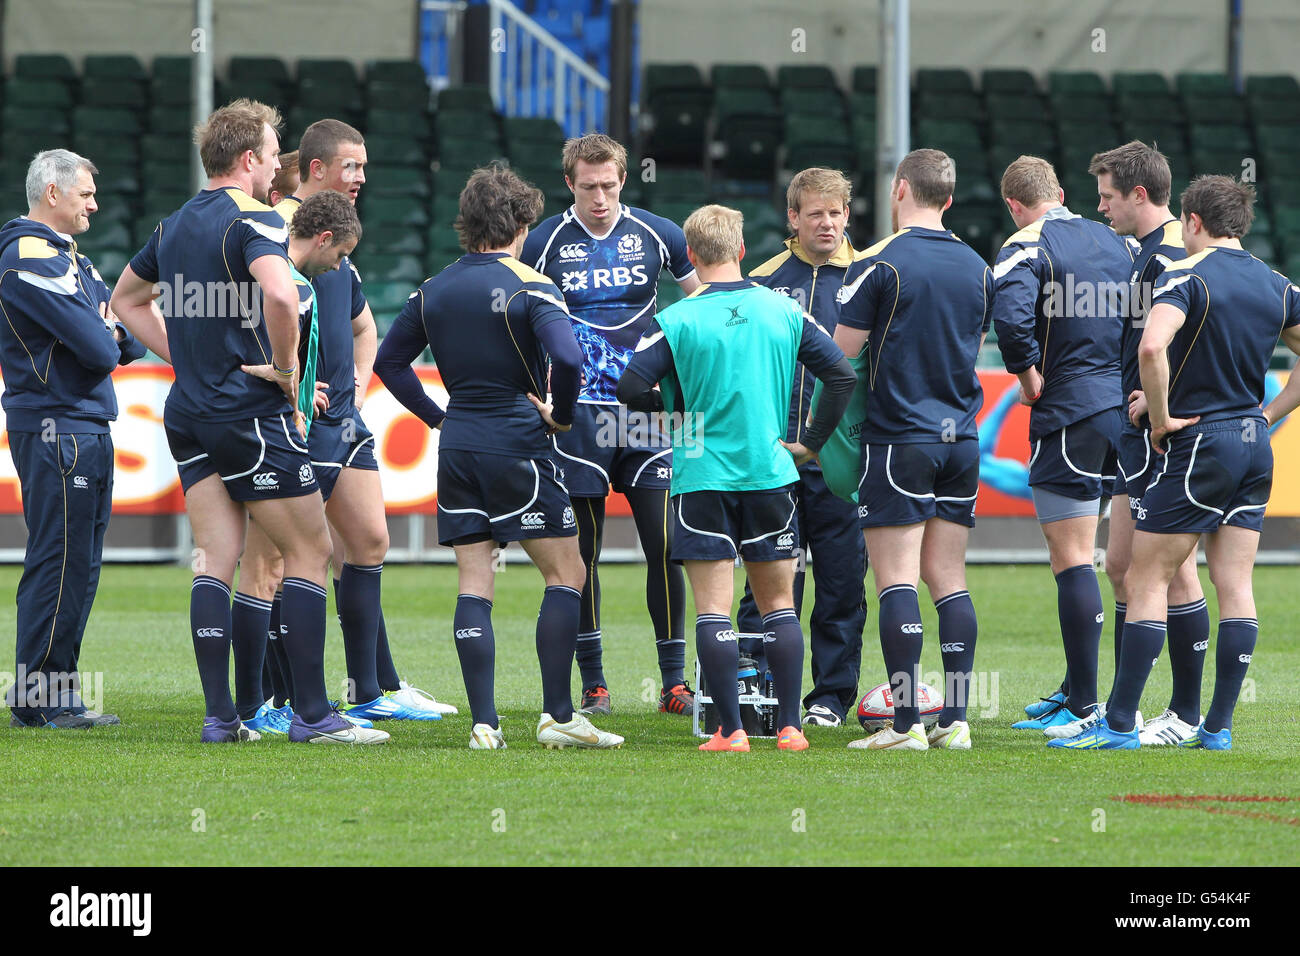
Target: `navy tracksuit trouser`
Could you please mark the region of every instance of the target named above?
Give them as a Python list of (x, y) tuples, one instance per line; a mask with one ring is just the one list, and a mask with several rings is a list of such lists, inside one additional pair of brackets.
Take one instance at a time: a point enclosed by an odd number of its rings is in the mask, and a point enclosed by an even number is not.
[(10, 450), (19, 476), (28, 536), (23, 574), (17, 590), (17, 678), (9, 700), (14, 715), (27, 724), (40, 725), (62, 712), (83, 710), (77, 674), (81, 644), (99, 581), (104, 537), (111, 510), (113, 478), (113, 446), (109, 433), (56, 434), (9, 432)]

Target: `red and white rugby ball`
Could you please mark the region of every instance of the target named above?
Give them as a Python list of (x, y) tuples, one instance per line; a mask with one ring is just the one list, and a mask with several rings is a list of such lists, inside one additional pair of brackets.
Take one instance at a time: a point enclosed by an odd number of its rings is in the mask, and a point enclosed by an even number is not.
[[(857, 718), (866, 732), (874, 732), (892, 724), (894, 713), (894, 703), (889, 683), (885, 682), (875, 687), (861, 697), (857, 709)], [(943, 706), (943, 700), (941, 694), (928, 684), (918, 682), (916, 697), (922, 723), (927, 729), (937, 722)]]

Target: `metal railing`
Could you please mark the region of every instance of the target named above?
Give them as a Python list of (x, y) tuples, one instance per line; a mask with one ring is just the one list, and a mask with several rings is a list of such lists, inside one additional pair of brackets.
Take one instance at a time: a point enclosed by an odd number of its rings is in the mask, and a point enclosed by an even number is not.
[(460, 85), (463, 81), (463, 61), (461, 45), (461, 35), (468, 3), (463, 0), (421, 0), (419, 7), (418, 37), (419, 41), (418, 57), (434, 90)]
[(609, 81), (509, 0), (487, 0), (490, 11), (490, 39), (492, 55), (490, 75), (491, 94), (498, 109), (506, 116), (553, 116), (570, 137), (603, 130), (608, 122)]

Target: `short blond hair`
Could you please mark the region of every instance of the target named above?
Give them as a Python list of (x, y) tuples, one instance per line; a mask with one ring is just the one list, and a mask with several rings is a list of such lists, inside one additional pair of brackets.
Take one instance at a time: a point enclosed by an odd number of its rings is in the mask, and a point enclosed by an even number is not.
[(851, 183), (840, 171), (821, 167), (811, 167), (796, 173), (789, 183), (787, 190), (787, 208), (797, 213), (801, 210), (802, 196), (805, 192), (811, 196), (824, 196), (833, 199), (842, 207), (847, 207), (851, 199)]
[(743, 215), (740, 211), (714, 204), (704, 206), (694, 211), (683, 224), (683, 231), (688, 245), (700, 265), (713, 266), (738, 261), (743, 247)]
[(194, 142), (198, 147), (205, 172), (210, 178), (230, 173), (243, 153), (250, 151), (261, 160), (265, 129), (268, 125), (278, 132), (282, 122), (280, 114), (276, 108), (247, 98), (240, 98), (216, 110), (194, 130)]
[(613, 138), (603, 134), (594, 133), (566, 140), (562, 153), (562, 166), (565, 177), (572, 181), (575, 175), (578, 161), (598, 166), (611, 161), (615, 163), (619, 171), (620, 179), (627, 174), (627, 153), (625, 148)]
[(1045, 202), (1059, 202), (1061, 194), (1061, 188), (1054, 169), (1050, 162), (1040, 157), (1022, 155), (1007, 167), (1001, 179), (1001, 194), (1004, 199), (1014, 199), (1026, 207), (1033, 207)]

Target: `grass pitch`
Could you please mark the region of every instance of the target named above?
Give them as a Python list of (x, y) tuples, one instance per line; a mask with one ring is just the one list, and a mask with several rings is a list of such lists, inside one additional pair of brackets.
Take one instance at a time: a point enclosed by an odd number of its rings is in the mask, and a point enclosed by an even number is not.
[[(162, 567), (109, 567), (104, 573), (83, 651), (82, 672), (103, 672), (104, 707), (122, 717), (125, 726), (95, 731), (1, 730), (0, 850), (11, 865), (680, 864), (851, 864), (875, 861), (970, 865), (1291, 865), (1300, 850), (1300, 649), (1293, 569), (1261, 569), (1255, 574), (1262, 633), (1236, 719), (1232, 753), (1148, 749), (1115, 753), (1050, 753), (1039, 733), (1010, 731), (1024, 704), (1054, 689), (1063, 671), (1052, 578), (1045, 567), (973, 567), (969, 584), (980, 618), (972, 752), (869, 753), (846, 750), (859, 727), (809, 730), (810, 751), (779, 754), (773, 741), (756, 741), (750, 755), (699, 754), (687, 719), (655, 713), (658, 675), (644, 602), (644, 568), (626, 565), (603, 568), (605, 661), (615, 713), (597, 722), (629, 740), (618, 752), (545, 752), (533, 739), (541, 690), (532, 636), (542, 584), (533, 568), (511, 564), (496, 580), (497, 697), (509, 750), (495, 753), (468, 751), (469, 720), (451, 634), (456, 575), (452, 567), (388, 567), (384, 574), (385, 612), (399, 668), (409, 680), (462, 707), (462, 714), (436, 723), (386, 725), (394, 739), (382, 748), (298, 747), (282, 739), (241, 746), (200, 746), (202, 701), (187, 628), (188, 570)], [(872, 596), (864, 644), (861, 693), (884, 678)], [(1148, 717), (1163, 711), (1169, 693), (1168, 656), (1162, 654), (1142, 704)], [(1116, 798), (1150, 794), (1210, 797), (1250, 795), (1292, 798), (1274, 802), (1174, 801), (1141, 804)], [(927, 637), (922, 671), (940, 671), (935, 615), (922, 594)], [(341, 639), (331, 617), (327, 672), (337, 681), (344, 673)], [(1102, 692), (1111, 675), (1109, 592), (1103, 579), (1108, 618), (1102, 643)], [(0, 568), (0, 593), (14, 594), (20, 569)], [(0, 628), (14, 634), (14, 605), (6, 600)], [(1213, 640), (1206, 669), (1204, 707), (1213, 688)]]

